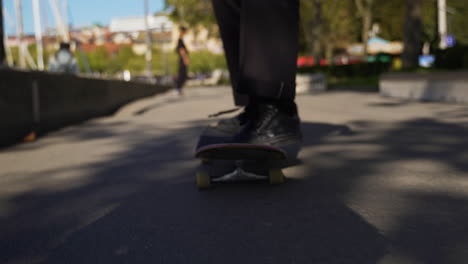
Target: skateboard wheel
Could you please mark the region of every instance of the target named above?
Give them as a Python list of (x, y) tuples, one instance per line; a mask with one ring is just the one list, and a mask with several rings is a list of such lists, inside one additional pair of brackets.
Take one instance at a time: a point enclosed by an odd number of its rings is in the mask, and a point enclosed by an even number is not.
[(280, 184), (284, 183), (285, 179), (283, 172), (282, 173), (281, 169), (271, 169), (269, 172), (269, 180), (270, 184)]
[(208, 173), (204, 172), (197, 172), (196, 177), (196, 183), (198, 188), (201, 189), (206, 189), (210, 187), (211, 183), (211, 179)]

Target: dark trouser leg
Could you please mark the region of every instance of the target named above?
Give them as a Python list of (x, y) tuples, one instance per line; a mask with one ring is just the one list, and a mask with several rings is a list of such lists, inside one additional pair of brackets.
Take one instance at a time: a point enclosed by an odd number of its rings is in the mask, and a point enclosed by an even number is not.
[(221, 36), (223, 43), (227, 62), (230, 74), (234, 98), (235, 105), (246, 105), (248, 101), (248, 96), (244, 94), (239, 94), (238, 91), (240, 65), (239, 64), (240, 59), (239, 55), (240, 39), (240, 20), (241, 0), (212, 0), (213, 6), (220, 30)]
[(213, 4), (223, 40), (234, 89), (239, 93), (246, 94), (250, 97), (258, 97), (272, 99), (294, 100), (295, 94), (295, 81), (298, 40), (299, 6), (299, 0), (213, 0)]
[(186, 81), (188, 76), (187, 75), (187, 68), (183, 62), (179, 62), (178, 76), (177, 79), (176, 84), (176, 88), (181, 90), (183, 87)]
[(295, 94), (295, 82), (298, 45), (299, 5), (299, 0), (243, 0), (241, 24), (241, 47), (240, 62), (241, 68), (240, 89), (247, 89), (244, 91), (251, 96), (278, 99), (294, 100)]

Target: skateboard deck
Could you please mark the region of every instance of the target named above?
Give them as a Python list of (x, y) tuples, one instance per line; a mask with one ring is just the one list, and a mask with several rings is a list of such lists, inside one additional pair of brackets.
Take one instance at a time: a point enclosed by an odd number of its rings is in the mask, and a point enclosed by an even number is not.
[(201, 189), (209, 188), (213, 183), (262, 180), (268, 180), (272, 184), (280, 184), (284, 182), (284, 176), (281, 169), (281, 161), (286, 160), (287, 156), (282, 149), (272, 146), (247, 144), (239, 143), (219, 143), (199, 146), (196, 151), (195, 156), (201, 160), (201, 165), (196, 174), (196, 180), (197, 186)]

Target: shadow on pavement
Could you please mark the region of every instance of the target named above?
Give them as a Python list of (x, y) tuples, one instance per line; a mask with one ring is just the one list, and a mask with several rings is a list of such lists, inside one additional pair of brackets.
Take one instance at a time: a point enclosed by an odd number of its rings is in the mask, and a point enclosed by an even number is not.
[[(192, 158), (196, 137), (202, 128), (195, 124), (192, 128), (178, 130), (159, 138), (149, 138), (143, 135), (133, 143), (131, 149), (108, 161), (96, 164), (89, 168), (92, 174), (85, 182), (64, 191), (40, 191), (24, 194), (9, 201), (15, 208), (14, 213), (0, 220), (2, 239), (2, 261), (16, 261), (52, 263), (109, 263), (114, 262), (133, 263), (150, 262), (189, 263), (213, 262), (234, 263), (283, 263), (288, 262), (305, 263), (342, 263), (351, 260), (363, 263), (372, 263), (382, 255), (385, 248), (383, 238), (375, 229), (347, 207), (336, 197), (325, 192), (310, 192), (310, 184), (293, 181), (279, 188), (263, 184), (240, 184), (221, 186), (213, 191), (199, 192), (194, 185), (194, 169), (198, 162)], [(304, 124), (307, 131), (309, 127), (314, 131), (307, 145), (320, 144), (320, 139), (345, 127), (322, 124)], [(40, 172), (35, 177), (47, 177), (64, 174), (64, 170)], [(132, 134), (145, 129), (135, 127)], [(75, 135), (78, 140), (84, 140), (79, 135)]]
[[(397, 222), (391, 230), (378, 230), (370, 221), (384, 217), (357, 213), (353, 206), (353, 197), (361, 192), (363, 186), (371, 190), (377, 186), (368, 183), (390, 162), (426, 159), (440, 162), (458, 172), (468, 172), (466, 160), (468, 142), (467, 127), (425, 119), (399, 123), (391, 127), (376, 123), (364, 122), (353, 124), (353, 132), (348, 126), (317, 123), (304, 123), (305, 146), (301, 166), (296, 168), (300, 177), (292, 179), (282, 186), (270, 186), (266, 184), (243, 184), (225, 185), (202, 193), (195, 188), (194, 173), (197, 162), (193, 157), (193, 150), (204, 123), (195, 121), (189, 128), (174, 130), (156, 138), (143, 132), (145, 127), (137, 125), (129, 132), (131, 136), (120, 135), (130, 146), (127, 151), (89, 167), (64, 168), (58, 171), (37, 172), (35, 177), (48, 177), (59, 176), (67, 170), (89, 169), (89, 175), (75, 186), (54, 190), (39, 190), (14, 197), (6, 202), (15, 210), (0, 219), (1, 251), (0, 262), (18, 261), (42, 263), (377, 263), (392, 249), (423, 263), (459, 263), (468, 257), (463, 245), (468, 245), (466, 225), (468, 214), (465, 197), (424, 192), (408, 189), (404, 195), (413, 202), (404, 210), (399, 208)], [(373, 151), (366, 150), (362, 145), (375, 147)], [(391, 200), (393, 195), (390, 191), (385, 199)]]
[[(313, 177), (305, 181), (313, 186), (310, 191), (333, 193), (366, 216), (366, 220), (374, 222), (386, 222), (385, 216), (396, 216), (392, 225), (381, 230), (387, 239), (389, 246), (390, 254), (399, 255), (400, 259), (392, 259), (378, 263), (463, 263), (468, 257), (468, 228), (466, 224), (468, 220), (467, 193), (465, 187), (468, 174), (468, 126), (441, 122), (431, 119), (416, 119), (396, 124), (365, 122), (355, 122), (353, 135), (335, 140), (331, 139), (321, 144), (328, 149), (309, 156), (303, 163), (314, 163), (309, 171)], [(365, 203), (376, 207), (360, 208), (358, 197), (364, 195)], [(372, 178), (380, 178), (378, 181)]]
[[(175, 97), (170, 97), (163, 101), (149, 105), (145, 106), (138, 110), (133, 113), (134, 116), (138, 116), (146, 114), (149, 112), (166, 105), (185, 100), (185, 95), (180, 96), (176, 95), (173, 96)], [(224, 91), (223, 92), (224, 88), (211, 88), (214, 89), (218, 89), (219, 91), (211, 95), (199, 94), (197, 94), (195, 90), (192, 95), (190, 97), (190, 101), (205, 100), (211, 98), (215, 99), (222, 95)]]

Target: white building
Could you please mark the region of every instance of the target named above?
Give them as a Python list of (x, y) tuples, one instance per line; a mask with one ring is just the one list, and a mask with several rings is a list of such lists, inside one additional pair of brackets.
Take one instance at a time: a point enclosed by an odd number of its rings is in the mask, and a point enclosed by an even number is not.
[[(146, 44), (144, 40), (144, 35), (146, 31), (144, 17), (130, 17), (126, 18), (115, 18), (111, 20), (109, 31), (114, 34), (113, 42), (124, 43), (128, 37), (134, 40), (140, 39), (133, 44), (133, 51), (137, 54), (143, 54), (146, 50)], [(179, 26), (170, 20), (168, 16), (159, 15), (148, 17), (148, 25), (153, 34), (153, 43), (161, 46), (163, 50), (169, 51), (175, 49), (180, 32), (179, 31)], [(222, 43), (219, 38), (210, 37), (206, 28), (198, 28), (196, 36), (193, 31), (189, 31), (184, 39), (189, 51), (193, 51), (208, 50), (216, 54), (223, 53)]]
[[(141, 32), (146, 30), (145, 25), (144, 17), (129, 17), (125, 18), (116, 18), (112, 19), (109, 27), (111, 33), (128, 33)], [(166, 16), (148, 16), (148, 23), (149, 29), (155, 32), (171, 32), (174, 28), (174, 23)]]

